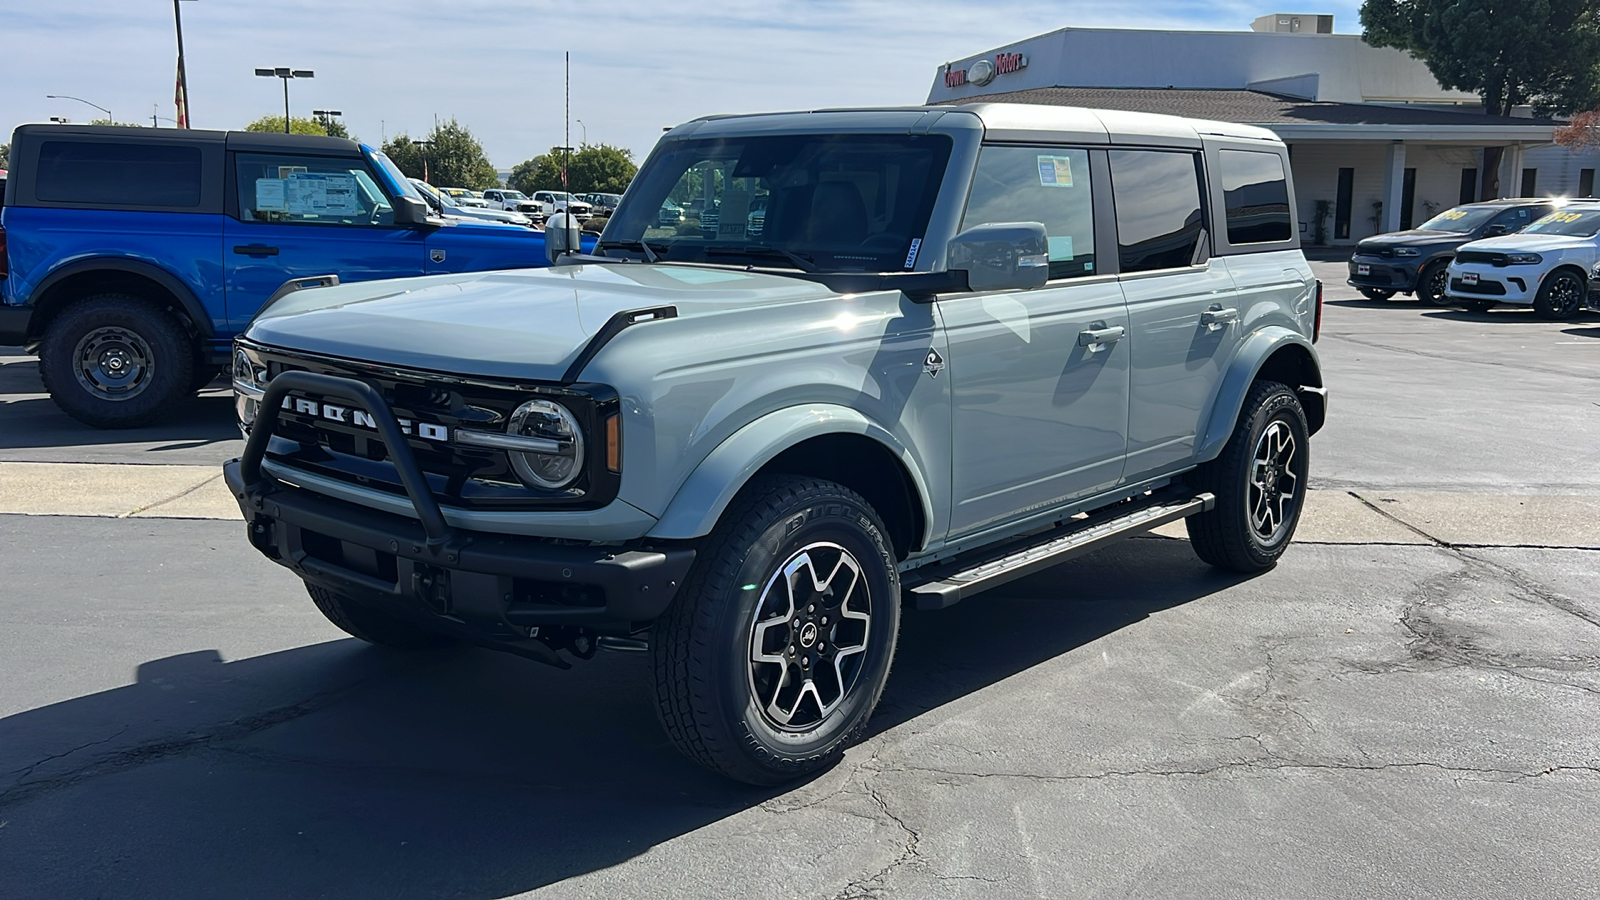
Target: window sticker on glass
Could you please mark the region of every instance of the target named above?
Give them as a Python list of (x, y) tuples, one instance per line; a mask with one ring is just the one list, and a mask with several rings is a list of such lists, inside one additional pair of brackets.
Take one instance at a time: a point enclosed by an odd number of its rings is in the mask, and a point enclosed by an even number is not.
[(1048, 258), (1052, 261), (1069, 261), (1074, 258), (1073, 239), (1071, 235), (1051, 235), (1047, 237), (1048, 243)]
[(907, 271), (914, 267), (920, 247), (921, 237), (912, 239), (906, 259), (904, 267)]
[(353, 175), (343, 174), (295, 173), (285, 181), (286, 203), (291, 215), (354, 215), (361, 211), (356, 199), (356, 181)]
[(281, 179), (260, 178), (255, 181), (255, 211), (276, 211), (281, 212), (286, 210), (285, 189), (285, 182)]
[(1070, 156), (1058, 156), (1038, 155), (1038, 161), (1040, 184), (1047, 187), (1073, 187)]

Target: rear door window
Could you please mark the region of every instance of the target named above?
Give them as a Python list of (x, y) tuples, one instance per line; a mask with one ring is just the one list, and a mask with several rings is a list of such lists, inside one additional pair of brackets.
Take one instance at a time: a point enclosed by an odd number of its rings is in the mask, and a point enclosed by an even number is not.
[(1123, 274), (1191, 266), (1205, 227), (1199, 173), (1199, 155), (1194, 152), (1157, 150), (1111, 150), (1110, 157), (1121, 267)]
[(1289, 204), (1287, 179), (1281, 156), (1276, 153), (1224, 149), (1219, 152), (1219, 174), (1224, 193), (1228, 243), (1234, 245), (1288, 241), (1293, 237)]
[(1045, 226), (1049, 244), (1050, 279), (1080, 277), (1096, 273), (1093, 206), (1088, 154), (1086, 150), (1033, 146), (985, 146), (981, 152), (962, 227), (1005, 222), (1040, 222)]
[(34, 196), (45, 202), (90, 203), (97, 205), (194, 209), (201, 205), (202, 156), (200, 147), (153, 143), (46, 141), (40, 146)]

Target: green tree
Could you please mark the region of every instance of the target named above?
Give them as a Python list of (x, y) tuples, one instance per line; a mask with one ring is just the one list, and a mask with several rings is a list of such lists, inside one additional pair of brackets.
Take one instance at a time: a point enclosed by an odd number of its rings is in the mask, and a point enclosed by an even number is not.
[[(596, 192), (620, 194), (625, 191), (637, 171), (631, 151), (604, 144), (582, 146), (566, 160), (566, 153), (557, 147), (514, 166), (507, 183), (511, 188), (527, 193), (541, 190), (568, 191), (579, 193)], [(562, 162), (567, 161), (567, 177), (564, 184), (562, 176)]]
[(426, 146), (418, 146), (408, 134), (399, 134), (384, 144), (383, 150), (407, 176), (426, 179), (430, 184), (442, 187), (461, 187), (479, 190), (497, 186), (499, 182), (497, 174), (478, 141), (467, 128), (453, 119), (438, 124), (424, 139)]
[[(1502, 0), (1363, 0), (1360, 10), (1364, 41), (1372, 46), (1398, 48), (1421, 60), (1443, 87), (1478, 94), (1488, 115), (1510, 115), (1517, 106), (1531, 105), (1538, 114), (1565, 114), (1600, 103), (1600, 12), (1591, 0), (1522, 0), (1510, 6)], [(1499, 170), (1504, 148), (1487, 147), (1482, 175), (1482, 196), (1491, 198), (1499, 196)]]
[[(290, 133), (294, 134), (326, 136), (328, 132), (319, 120), (293, 116), (290, 120)], [(282, 133), (284, 129), (284, 116), (266, 115), (252, 122), (245, 127), (244, 131), (267, 133)]]

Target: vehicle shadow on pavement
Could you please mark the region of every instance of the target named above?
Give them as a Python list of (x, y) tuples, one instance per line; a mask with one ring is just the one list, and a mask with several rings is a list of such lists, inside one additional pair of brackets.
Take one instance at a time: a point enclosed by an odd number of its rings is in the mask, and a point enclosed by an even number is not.
[(1586, 338), (1600, 338), (1600, 326), (1595, 326), (1591, 327), (1578, 327), (1562, 329), (1562, 333), (1570, 336)]
[[(142, 664), (135, 684), (0, 718), (0, 897), (503, 897), (605, 869), (783, 793), (735, 785), (701, 770), (674, 752), (655, 723), (644, 655), (605, 654), (565, 672), (501, 654), (464, 648), (414, 656), (392, 654), (344, 639), (226, 663), (208, 650)], [(901, 633), (898, 659), (874, 727), (878, 733), (1168, 609), (1214, 593), (1239, 581), (1206, 568), (1181, 540), (1145, 539), (1097, 553), (944, 611), (907, 614)]]

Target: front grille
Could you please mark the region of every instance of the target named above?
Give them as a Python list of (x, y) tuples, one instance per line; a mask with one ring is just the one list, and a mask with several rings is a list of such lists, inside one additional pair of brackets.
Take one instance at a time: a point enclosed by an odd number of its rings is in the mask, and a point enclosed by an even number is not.
[(1504, 267), (1510, 264), (1507, 254), (1481, 251), (1462, 250), (1455, 253), (1455, 261), (1464, 264), (1484, 264), (1499, 267)]
[(1482, 279), (1476, 284), (1470, 285), (1464, 283), (1459, 277), (1451, 280), (1451, 291), (1457, 293), (1469, 293), (1502, 296), (1507, 293), (1504, 284), (1498, 281)]
[(1394, 258), (1394, 250), (1390, 247), (1368, 245), (1366, 244), (1357, 244), (1356, 254), (1381, 258), (1388, 259)]
[[(597, 468), (592, 455), (576, 483), (558, 492), (529, 489), (516, 476), (504, 451), (463, 445), (448, 439), (428, 439), (442, 432), (454, 436), (459, 429), (503, 433), (512, 413), (522, 402), (540, 395), (567, 405), (590, 435), (599, 434), (600, 417), (616, 411), (614, 395), (555, 385), (501, 384), (294, 354), (251, 346), (247, 348), (267, 370), (268, 380), (285, 371), (304, 371), (353, 378), (375, 387), (398, 419), (413, 423), (407, 443), (440, 503), (468, 509), (596, 508), (615, 496), (616, 477)], [(350, 413), (337, 422), (295, 406), (294, 400), (322, 401), (316, 394), (290, 395), (290, 404), (281, 410), (268, 450), (268, 458), (299, 470), (402, 496), (406, 493), (383, 440), (375, 429), (355, 423)], [(350, 409), (349, 404), (335, 400), (335, 406)]]

